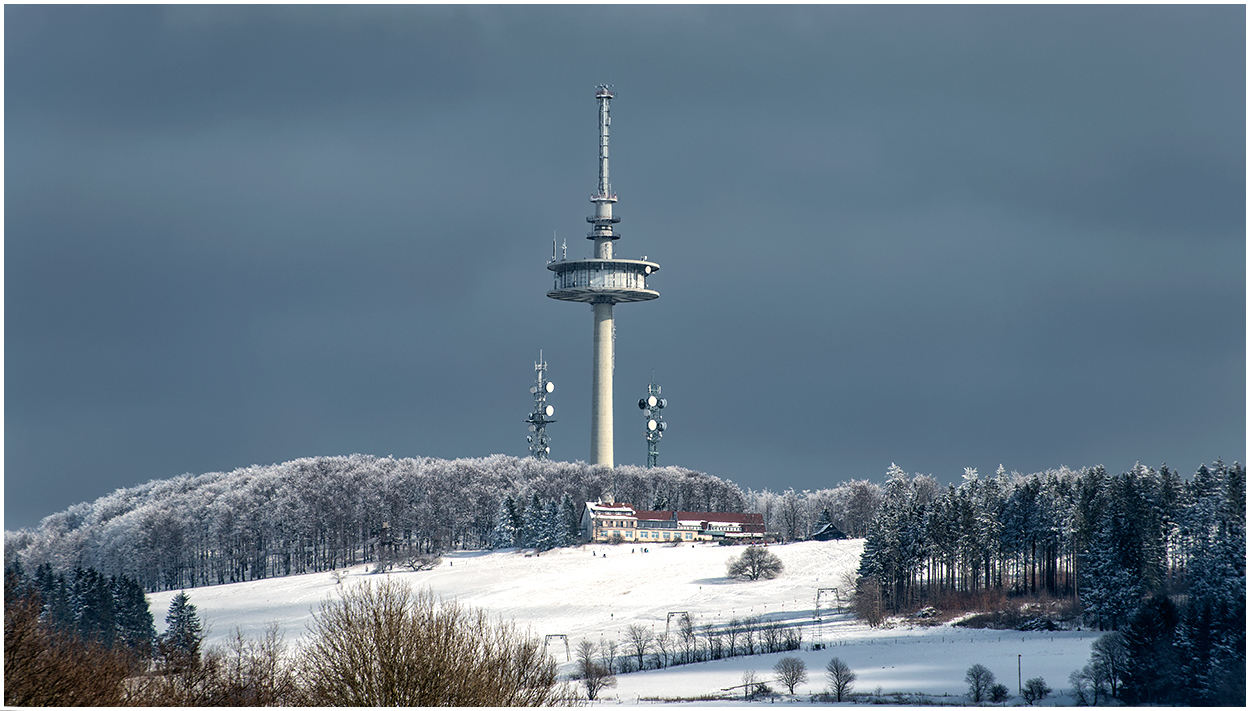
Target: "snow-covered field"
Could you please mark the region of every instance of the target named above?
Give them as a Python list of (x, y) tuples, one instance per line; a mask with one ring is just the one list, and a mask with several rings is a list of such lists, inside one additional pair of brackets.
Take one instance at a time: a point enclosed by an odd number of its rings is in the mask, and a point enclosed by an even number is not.
[[(188, 590), (191, 600), (210, 629), (208, 644), (220, 643), (238, 626), (246, 636), (259, 636), (268, 622), (278, 621), (288, 642), (298, 642), (320, 601), (346, 587), (390, 577), (512, 620), (538, 635), (566, 634), (573, 650), (583, 638), (616, 640), (624, 646), (626, 627), (639, 622), (663, 634), (669, 612), (687, 611), (697, 625), (722, 624), (734, 617), (754, 616), (803, 624), (803, 651), (737, 658), (618, 676), (618, 686), (603, 693), (607, 702), (636, 703), (650, 697), (692, 697), (739, 684), (745, 669), (771, 681), (773, 667), (781, 656), (798, 656), (806, 662), (810, 680), (796, 689), (799, 694), (820, 692), (826, 685), (824, 666), (833, 655), (842, 658), (858, 675), (855, 691), (959, 696), (967, 691), (963, 674), (975, 662), (987, 666), (1015, 695), (1018, 654), (1024, 679), (1041, 676), (1057, 691), (1067, 688), (1068, 673), (1084, 665), (1097, 632), (1020, 632), (898, 625), (890, 629), (872, 629), (841, 614), (823, 614), (823, 625), (814, 625), (813, 614), (817, 589), (841, 587), (843, 574), (857, 568), (863, 540), (800, 543), (769, 547), (785, 563), (785, 572), (774, 581), (736, 582), (725, 578), (725, 561), (743, 549), (704, 544), (649, 548), (596, 545), (553, 550), (534, 557), (520, 551), (462, 552), (448, 554), (434, 571), (369, 574), (370, 566), (355, 566), (343, 576), (341, 586), (328, 572)], [(148, 594), (159, 632), (173, 591)], [(564, 672), (573, 671), (560, 640), (549, 647)], [(827, 649), (810, 651), (810, 642), (825, 642)]]

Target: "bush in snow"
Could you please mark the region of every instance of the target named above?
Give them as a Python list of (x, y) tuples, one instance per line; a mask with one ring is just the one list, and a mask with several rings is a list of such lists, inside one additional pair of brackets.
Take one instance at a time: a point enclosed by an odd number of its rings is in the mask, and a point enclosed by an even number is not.
[(573, 690), (557, 682), (556, 663), (544, 652), (540, 639), (518, 632), (512, 624), (494, 623), (484, 611), (467, 609), (454, 601), (438, 600), (428, 591), (414, 594), (409, 587), (391, 580), (378, 585), (363, 584), (323, 603), (312, 624), (311, 637), (298, 660), (306, 683), (307, 705), (388, 706), (516, 706), (565, 704), (572, 700)]

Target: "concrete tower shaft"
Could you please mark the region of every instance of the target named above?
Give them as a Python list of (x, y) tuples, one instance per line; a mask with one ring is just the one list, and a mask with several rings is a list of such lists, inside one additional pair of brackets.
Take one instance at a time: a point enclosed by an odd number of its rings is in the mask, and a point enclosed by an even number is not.
[(593, 304), (591, 454), (593, 463), (614, 466), (613, 434), (614, 304), (656, 299), (660, 294), (648, 287), (646, 279), (659, 269), (659, 265), (645, 259), (616, 259), (613, 254), (613, 242), (621, 237), (612, 227), (621, 220), (612, 213), (617, 197), (612, 191), (609, 176), (609, 154), (610, 102), (614, 95), (607, 84), (596, 87), (596, 98), (599, 105), (599, 170), (597, 192), (589, 197), (595, 208), (594, 215), (586, 218), (592, 227), (587, 237), (593, 241), (593, 256), (587, 260), (552, 259), (546, 267), (554, 273), (554, 286), (547, 294), (549, 298)]
[(597, 302), (592, 305), (594, 321), (593, 332), (592, 405), (591, 416), (591, 452), (592, 462), (610, 467), (614, 465), (613, 375), (614, 357), (614, 327), (613, 306), (612, 302)]

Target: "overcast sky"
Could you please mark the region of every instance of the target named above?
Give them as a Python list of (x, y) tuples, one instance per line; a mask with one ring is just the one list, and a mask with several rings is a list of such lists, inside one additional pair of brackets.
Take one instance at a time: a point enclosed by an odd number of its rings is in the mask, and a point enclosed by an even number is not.
[(1034, 472), (1051, 467), (1169, 465), (1186, 474), (1218, 457), (1245, 462), (1245, 10), (1243, 6), (487, 7), (8, 6), (4, 7), (5, 528), (25, 527), (66, 506), (156, 478), (341, 453), (455, 458), (524, 453), (533, 366), (541, 348), (555, 383), (552, 458), (585, 461), (590, 455), (591, 307), (546, 299), (553, 231), (574, 256), (590, 256), (586, 221), (596, 180), (596, 83), (613, 83), (612, 184), (620, 199), (618, 256), (657, 260), (658, 301), (617, 306), (615, 461), (646, 463), (643, 417), (636, 406), (653, 372), (669, 401), (659, 461), (774, 490), (828, 487), (853, 477), (882, 481), (889, 464), (955, 481), (966, 467)]

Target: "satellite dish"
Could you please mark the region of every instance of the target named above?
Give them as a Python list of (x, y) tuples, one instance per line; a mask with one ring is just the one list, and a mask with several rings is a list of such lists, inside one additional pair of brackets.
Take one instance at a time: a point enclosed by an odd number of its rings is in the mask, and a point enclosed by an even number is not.
[(535, 386), (531, 386), (529, 390), (531, 394), (536, 394), (537, 392), (537, 387)]
[(545, 448), (545, 452), (548, 453), (550, 453), (550, 448), (549, 446)]
[(546, 383), (545, 389), (547, 393), (552, 393), (554, 390), (554, 383), (550, 381)]
[(647, 424), (648, 430), (653, 431), (657, 429), (657, 421), (653, 419), (649, 419)]
[(532, 442), (532, 436), (527, 436), (527, 442)]
[(660, 422), (658, 426), (658, 430), (662, 431), (666, 430), (667, 424), (666, 422)]
[(644, 271), (644, 273), (649, 275), (651, 272), (651, 267), (649, 266), (645, 266)]
[(654, 395), (647, 397), (646, 403), (651, 407), (655, 407), (657, 403), (657, 399)]
[(640, 399), (638, 403), (639, 408), (641, 409), (645, 409), (646, 407), (646, 400), (644, 399)]
[(666, 398), (661, 398), (660, 397), (658, 406), (662, 409), (662, 408), (666, 407), (667, 403)]
[(553, 415), (554, 411), (554, 407), (548, 404), (545, 410), (545, 414), (549, 417)]
[(532, 424), (530, 426), (529, 424), (528, 430), (532, 432), (536, 431), (536, 426)]

